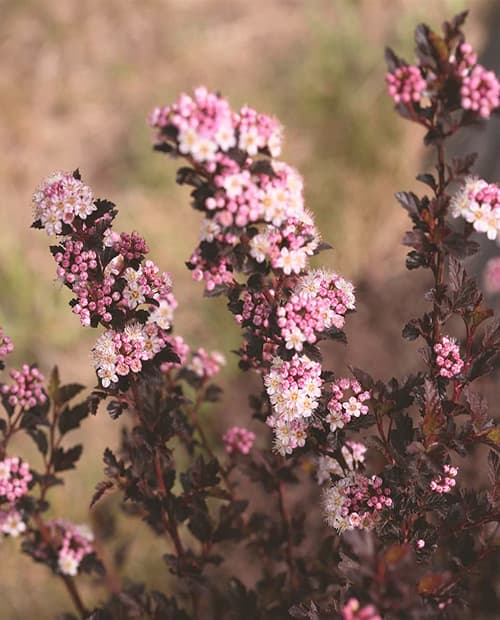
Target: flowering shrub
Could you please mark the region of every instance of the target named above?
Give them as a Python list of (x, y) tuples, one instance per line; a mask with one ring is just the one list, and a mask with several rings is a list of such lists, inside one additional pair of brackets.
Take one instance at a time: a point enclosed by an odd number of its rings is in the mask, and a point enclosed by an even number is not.
[[(56, 240), (51, 249), (59, 279), (71, 292), (70, 306), (84, 327), (102, 328), (91, 353), (98, 384), (84, 400), (74, 403), (85, 387), (79, 384), (62, 385), (56, 367), (47, 382), (35, 365), (11, 371), (12, 384), (0, 384), (4, 415), (0, 420), (0, 530), (5, 537), (20, 538), (22, 550), (62, 580), (80, 617), (100, 620), (129, 618), (182, 619), (216, 618), (395, 619), (494, 617), (492, 570), (496, 533), (500, 433), (490, 416), (477, 379), (497, 372), (500, 356), (500, 326), (462, 263), (480, 247), (471, 237), (474, 230), (495, 239), (499, 228), (499, 188), (471, 175), (475, 156), (447, 161), (445, 140), (465, 126), (489, 117), (499, 105), (499, 81), (479, 64), (462, 31), (465, 13), (444, 24), (442, 37), (422, 24), (416, 31), (418, 64), (409, 65), (388, 49), (388, 90), (401, 116), (426, 128), (424, 143), (436, 152), (436, 171), (416, 177), (429, 188), (425, 196), (403, 191), (396, 196), (411, 218), (412, 228), (405, 236), (408, 269), (427, 268), (433, 283), (426, 296), (430, 309), (404, 326), (403, 337), (422, 342), (423, 365), (417, 374), (385, 382), (353, 367), (350, 376), (337, 376), (323, 365), (321, 342), (347, 342), (345, 331), (356, 305), (353, 285), (335, 272), (310, 268), (310, 258), (327, 248), (304, 204), (302, 180), (298, 172), (280, 160), (283, 130), (278, 121), (246, 106), (235, 112), (224, 98), (201, 88), (150, 114), (156, 150), (186, 161), (177, 173), (178, 184), (191, 186), (192, 206), (202, 214), (199, 242), (186, 264), (208, 297), (223, 295), (243, 334), (237, 352), (240, 368), (260, 376), (261, 392), (250, 397), (248, 415), (259, 427), (230, 426), (214, 443), (207, 434), (200, 409), (219, 400), (221, 389), (213, 381), (226, 361), (222, 354), (191, 347), (174, 330), (175, 300), (171, 278), (148, 257), (148, 246), (138, 233), (117, 232), (113, 227), (118, 211), (112, 202), (96, 198), (77, 172), (59, 172), (44, 180), (34, 195), (34, 225)], [(78, 466), (82, 445), (67, 446), (66, 435), (103, 408), (122, 424), (120, 445), (104, 452), (104, 480), (97, 482), (91, 506), (116, 493), (128, 518), (142, 519), (158, 538), (158, 549), (171, 576), (161, 593), (146, 584), (120, 581), (117, 559), (103, 552), (89, 527), (70, 523), (61, 515), (48, 519), (50, 488), (63, 482), (63, 472)], [(457, 459), (467, 460), (481, 446), (489, 464), (490, 482), (478, 478), (470, 489)], [(25, 432), (39, 448), (40, 460), (29, 464), (13, 451), (12, 437)], [(80, 594), (78, 580), (87, 571), (110, 592), (86, 603)], [(0, 329), (1, 362), (12, 350), (12, 344)]]

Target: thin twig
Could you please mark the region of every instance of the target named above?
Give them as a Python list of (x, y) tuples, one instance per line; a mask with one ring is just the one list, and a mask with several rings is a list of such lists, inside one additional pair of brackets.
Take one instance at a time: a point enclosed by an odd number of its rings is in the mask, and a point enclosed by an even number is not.
[(299, 581), (295, 566), (295, 562), (293, 556), (293, 545), (289, 518), (284, 498), (283, 488), (283, 484), (280, 480), (278, 483), (278, 493), (279, 509), (283, 525), (283, 531), (286, 541), (286, 561), (289, 568), (291, 585), (294, 590), (299, 590)]

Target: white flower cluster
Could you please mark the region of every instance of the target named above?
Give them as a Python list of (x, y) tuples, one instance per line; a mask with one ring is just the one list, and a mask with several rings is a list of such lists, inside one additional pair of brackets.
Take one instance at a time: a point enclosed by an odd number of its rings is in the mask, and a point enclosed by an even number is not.
[(321, 392), (322, 383), (321, 374), (321, 365), (311, 360), (306, 356), (295, 355), (289, 362), (277, 357), (273, 358), (270, 371), (264, 379), (265, 387), (273, 408), (273, 415), (269, 416), (267, 420), (268, 425), (273, 427), (275, 436), (275, 449), (282, 454), (289, 454), (297, 447), (304, 446), (306, 435), (305, 431), (313, 412), (317, 407)]
[(4, 534), (13, 537), (17, 537), (26, 531), (26, 523), (23, 521), (21, 513), (16, 510), (12, 509), (7, 511), (0, 511), (0, 531)]
[(490, 240), (500, 239), (500, 188), (495, 184), (489, 184), (484, 180), (473, 177), (468, 177), (463, 186), (452, 198), (450, 207), (453, 217), (463, 217), (467, 222), (471, 223), (476, 231), (481, 233), (485, 233)]
[(35, 220), (39, 220), (49, 236), (61, 233), (63, 224), (71, 224), (77, 218), (84, 220), (97, 208), (93, 202), (92, 190), (69, 172), (57, 172), (44, 180), (35, 193), (33, 197)]

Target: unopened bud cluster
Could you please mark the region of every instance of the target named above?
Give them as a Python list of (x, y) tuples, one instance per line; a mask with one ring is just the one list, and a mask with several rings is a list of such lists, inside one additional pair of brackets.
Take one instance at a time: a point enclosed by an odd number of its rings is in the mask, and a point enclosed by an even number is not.
[(235, 426), (228, 429), (222, 438), (223, 440), (225, 449), (228, 454), (239, 453), (244, 454), (248, 454), (252, 448), (255, 437), (254, 433), (242, 427)]
[[(477, 62), (477, 55), (468, 43), (462, 42), (456, 49), (450, 48), (446, 66), (447, 78), (446, 84), (454, 83), (460, 94), (460, 106), (463, 110), (485, 119), (489, 118), (491, 114), (500, 104), (500, 83), (494, 72), (489, 71)], [(420, 105), (425, 96), (429, 101), (428, 106), (432, 105), (434, 100), (442, 96), (443, 80), (438, 80), (434, 68), (425, 64), (409, 65), (397, 58), (398, 64), (386, 76), (387, 88), (389, 94), (397, 105), (403, 105), (410, 108)]]
[(12, 407), (18, 406), (25, 410), (31, 409), (38, 405), (43, 405), (47, 400), (43, 385), (44, 385), (45, 378), (36, 366), (30, 366), (24, 363), (20, 370), (10, 370), (10, 376), (13, 381), (12, 385), (3, 384), (0, 389), (5, 396)]
[(463, 368), (464, 363), (460, 356), (460, 351), (459, 347), (454, 340), (444, 335), (437, 344), (434, 345), (434, 351), (436, 355), (436, 363), (439, 369), (440, 376), (450, 379), (460, 374)]
[(10, 338), (4, 334), (3, 330), (0, 326), (0, 359), (5, 357), (13, 351), (14, 347)]
[(443, 494), (448, 493), (456, 486), (456, 481), (455, 479), (458, 473), (458, 468), (445, 464), (443, 467), (443, 475), (437, 475), (431, 480), (430, 485), (431, 490), (439, 494)]

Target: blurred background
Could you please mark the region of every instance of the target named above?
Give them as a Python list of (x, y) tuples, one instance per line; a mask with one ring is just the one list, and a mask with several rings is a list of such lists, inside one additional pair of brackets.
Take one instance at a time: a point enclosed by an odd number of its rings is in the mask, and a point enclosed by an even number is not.
[[(397, 190), (418, 188), (413, 178), (426, 164), (421, 131), (397, 117), (385, 92), (383, 51), (386, 44), (412, 60), (414, 25), (423, 20), (438, 29), (442, 21), (467, 7), (461, 0), (189, 0), (63, 0), (0, 0), (0, 219), (0, 323), (17, 346), (10, 365), (37, 361), (45, 374), (57, 362), (64, 380), (95, 384), (89, 353), (98, 332), (82, 328), (68, 307), (69, 293), (54, 281), (54, 263), (48, 251), (49, 237), (31, 229), (31, 195), (42, 178), (54, 171), (79, 169), (96, 196), (112, 199), (120, 209), (116, 230), (138, 230), (148, 241), (153, 261), (172, 274), (179, 307), (174, 328), (192, 345), (221, 350), (230, 358), (222, 380), (228, 390), (222, 408), (245, 420), (246, 402), (239, 400), (240, 378), (229, 352), (240, 340), (223, 300), (203, 300), (200, 285), (192, 281), (184, 265), (196, 243), (199, 216), (189, 208), (188, 190), (174, 185), (176, 162), (152, 152), (146, 117), (154, 105), (168, 103), (200, 83), (223, 93), (235, 107), (246, 104), (279, 117), (286, 128), (283, 159), (300, 169), (305, 178), (307, 206), (314, 211), (324, 238), (335, 250), (321, 255), (320, 262), (352, 279), (357, 287), (359, 312), (347, 323), (350, 362), (386, 379), (416, 366), (415, 347), (400, 340), (402, 325), (422, 308), (422, 292), (429, 283), (426, 273), (407, 274), (400, 238), (409, 223), (392, 196)], [(15, 553), (15, 540), (1, 544), (0, 618), (24, 618), (35, 609), (41, 619), (68, 605), (61, 585), (24, 556)], [(85, 452), (80, 473), (67, 475), (67, 486), (52, 493), (60, 515), (79, 521), (91, 520), (87, 507), (94, 485), (102, 476), (101, 454), (105, 444), (117, 445), (119, 423), (111, 423), (104, 412), (84, 425)], [(131, 547), (126, 573), (139, 579), (152, 572), (154, 586), (164, 586), (161, 560), (151, 553), (155, 541), (136, 521), (133, 528), (124, 524), (119, 536)], [(499, 7), (495, 0), (476, 0), (468, 3), (473, 10), (466, 29), (472, 45), (498, 63), (500, 52), (491, 53)], [(485, 167), (499, 150), (499, 124), (490, 126), (485, 138), (470, 138), (490, 142)], [(208, 423), (215, 434), (225, 427), (229, 416), (220, 412)], [(338, 346), (331, 353), (333, 368), (342, 368), (346, 351)], [(488, 169), (489, 180), (499, 181), (498, 170)], [(22, 597), (15, 584), (22, 573)], [(91, 600), (99, 597), (85, 585)]]

